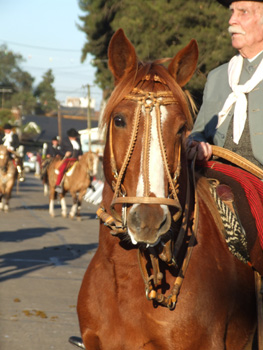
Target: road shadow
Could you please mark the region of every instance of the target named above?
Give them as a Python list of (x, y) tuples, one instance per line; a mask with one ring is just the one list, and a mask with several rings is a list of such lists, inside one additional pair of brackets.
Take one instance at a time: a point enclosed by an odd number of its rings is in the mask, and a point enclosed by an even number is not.
[(44, 204), (42, 205), (34, 205), (30, 206), (24, 205), (11, 207), (9, 211), (9, 212), (24, 210), (26, 209), (31, 210), (43, 210), (47, 211), (48, 214), (49, 207), (48, 204)]
[(0, 234), (0, 241), (3, 242), (18, 242), (23, 241), (28, 239), (37, 238), (44, 236), (45, 234), (55, 232), (61, 230), (67, 230), (70, 228), (58, 226), (51, 229), (50, 229), (46, 227), (42, 227), (26, 228), (13, 231), (1, 231)]
[(44, 247), (40, 249), (28, 250), (20, 251), (4, 254), (0, 256), (0, 282), (12, 279), (20, 278), (32, 272), (37, 271), (49, 266), (54, 266), (69, 265), (71, 261), (79, 258), (88, 252), (95, 252), (98, 246), (98, 243), (93, 243), (89, 244), (76, 244), (60, 245), (48, 247)]

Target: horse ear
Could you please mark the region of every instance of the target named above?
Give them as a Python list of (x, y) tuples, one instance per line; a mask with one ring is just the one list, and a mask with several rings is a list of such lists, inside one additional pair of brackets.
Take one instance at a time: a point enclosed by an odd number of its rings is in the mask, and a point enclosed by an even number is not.
[(184, 48), (178, 52), (169, 65), (168, 70), (170, 74), (174, 77), (178, 84), (182, 87), (190, 80), (196, 69), (198, 58), (198, 46), (196, 40), (192, 39), (188, 45)]
[(119, 28), (115, 33), (112, 38), (109, 45), (108, 52), (108, 59), (109, 57), (108, 65), (115, 79), (115, 84), (129, 72), (137, 67), (137, 58), (135, 50), (133, 46), (130, 42), (125, 35), (123, 30)]

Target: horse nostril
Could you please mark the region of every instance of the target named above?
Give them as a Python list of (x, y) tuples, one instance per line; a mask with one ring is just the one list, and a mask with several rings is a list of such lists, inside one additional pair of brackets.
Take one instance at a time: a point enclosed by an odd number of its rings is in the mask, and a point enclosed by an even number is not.
[(167, 221), (167, 217), (165, 214), (165, 217), (160, 226), (159, 225), (159, 230), (161, 230), (164, 225), (165, 225)]

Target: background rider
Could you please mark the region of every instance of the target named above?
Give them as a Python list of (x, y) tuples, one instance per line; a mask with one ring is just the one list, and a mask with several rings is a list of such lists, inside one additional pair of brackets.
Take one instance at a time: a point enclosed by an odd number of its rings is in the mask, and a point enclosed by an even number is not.
[(4, 134), (1, 139), (0, 144), (2, 144), (7, 147), (7, 149), (9, 152), (11, 158), (13, 158), (16, 164), (17, 169), (19, 178), (19, 181), (24, 181), (23, 171), (23, 160), (22, 162), (23, 153), (21, 156), (19, 153), (19, 148), (20, 144), (18, 136), (13, 130), (13, 128), (10, 123), (6, 123), (3, 127), (4, 131)]
[(62, 163), (59, 168), (59, 173), (57, 177), (56, 186), (55, 191), (61, 194), (62, 190), (61, 182), (63, 178), (65, 170), (66, 170), (68, 163), (80, 159), (81, 155), (83, 154), (81, 145), (78, 131), (76, 129), (72, 128), (67, 131), (68, 138), (62, 141), (61, 147), (61, 151), (63, 155), (64, 158)]

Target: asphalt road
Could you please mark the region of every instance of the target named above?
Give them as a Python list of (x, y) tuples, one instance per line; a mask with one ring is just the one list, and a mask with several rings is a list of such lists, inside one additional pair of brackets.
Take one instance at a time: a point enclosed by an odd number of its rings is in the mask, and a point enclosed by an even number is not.
[[(0, 212), (0, 330), (0, 350), (46, 350), (50, 349), (61, 350), (77, 349), (67, 341), (71, 335), (80, 336), (76, 311), (77, 296), (84, 273), (97, 247), (99, 223), (95, 214), (97, 207), (86, 202), (83, 203), (81, 221), (65, 219), (60, 216), (60, 209), (57, 203), (55, 207), (56, 213), (55, 219), (50, 217), (48, 211), (48, 198), (44, 196), (41, 181), (32, 174), (27, 174), (25, 182), (20, 185), (18, 194), (14, 188), (9, 213)], [(69, 208), (71, 201), (71, 197), (67, 196), (67, 203)]]

